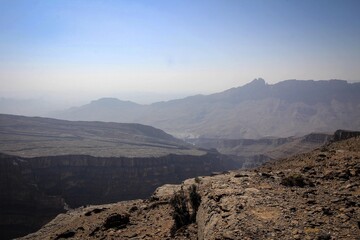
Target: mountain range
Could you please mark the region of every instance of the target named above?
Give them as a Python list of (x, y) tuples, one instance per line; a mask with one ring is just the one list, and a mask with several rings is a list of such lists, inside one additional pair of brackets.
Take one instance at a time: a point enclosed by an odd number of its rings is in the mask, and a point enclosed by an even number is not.
[(118, 122), (128, 122), (146, 124), (159, 128), (175, 136), (182, 138), (226, 138), (230, 139), (251, 138), (301, 136), (313, 132), (332, 132), (338, 129), (349, 129), (355, 130), (360, 128), (360, 82), (350, 83), (343, 80), (323, 80), (319, 81), (307, 80), (288, 80), (273, 84), (267, 84), (263, 79), (259, 78), (243, 86), (229, 89), (225, 91), (209, 95), (196, 95), (181, 99), (155, 103), (148, 105), (143, 105), (128, 101), (124, 101), (114, 98), (103, 98), (82, 106), (69, 109), (52, 115), (51, 117), (69, 120), (103, 121)]

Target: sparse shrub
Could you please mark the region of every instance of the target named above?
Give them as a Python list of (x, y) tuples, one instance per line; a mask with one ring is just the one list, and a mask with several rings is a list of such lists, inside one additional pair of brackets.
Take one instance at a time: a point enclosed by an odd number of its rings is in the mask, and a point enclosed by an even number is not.
[(331, 235), (328, 233), (323, 233), (319, 235), (318, 234), (317, 240), (331, 240)]
[(201, 181), (202, 180), (198, 177), (195, 177), (194, 181), (195, 179), (195, 183), (199, 184)]
[(196, 215), (201, 202), (201, 197), (197, 191), (197, 186), (194, 184), (190, 186), (189, 191), (190, 201), (193, 211), (191, 217), (192, 222), (195, 222), (196, 220)]
[(173, 198), (171, 199), (170, 203), (174, 210), (172, 216), (174, 221), (174, 225), (171, 231), (172, 235), (174, 235), (176, 231), (182, 227), (191, 223), (191, 220), (189, 210), (188, 210), (186, 197), (184, 191), (181, 189), (178, 193), (174, 194)]
[(298, 174), (294, 174), (296, 175), (293, 175), (286, 177), (282, 179), (281, 184), (285, 186), (292, 187), (296, 186), (299, 187), (303, 187), (307, 185), (307, 183), (305, 179), (302, 175)]
[(126, 228), (127, 224), (129, 224), (130, 221), (129, 216), (128, 214), (115, 214), (111, 215), (106, 219), (104, 224), (103, 225), (104, 228), (107, 229), (113, 228), (114, 229), (119, 229)]
[[(197, 186), (194, 184), (189, 187), (189, 198), (187, 198), (187, 197), (183, 189), (182, 189), (177, 193), (175, 193), (173, 197), (170, 202), (170, 203), (174, 210), (172, 215), (174, 222), (174, 226), (173, 226), (171, 231), (172, 235), (174, 235), (176, 231), (182, 227), (192, 223), (196, 221), (196, 214), (201, 202), (201, 197), (198, 193), (197, 190)], [(190, 203), (192, 210), (191, 215), (188, 206), (188, 201), (190, 198)]]

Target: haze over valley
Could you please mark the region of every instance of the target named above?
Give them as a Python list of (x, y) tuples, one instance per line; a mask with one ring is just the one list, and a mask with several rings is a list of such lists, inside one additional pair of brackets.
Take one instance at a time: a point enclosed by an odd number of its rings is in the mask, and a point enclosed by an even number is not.
[(344, 239), (359, 240), (360, 226), (360, 1), (354, 0), (249, 0), (167, 1), (65, 0), (57, 1), (35, 0), (2, 0), (0, 4), (0, 239), (125, 239), (226, 240), (249, 239), (310, 239), (323, 240)]
[(301, 136), (313, 132), (325, 132), (330, 133), (338, 129), (358, 129), (360, 125), (360, 83), (348, 83), (342, 80), (315, 81), (287, 80), (272, 85), (267, 83), (262, 79), (256, 79), (246, 85), (229, 89), (223, 92), (207, 95), (196, 95), (181, 99), (155, 103), (150, 105), (141, 105), (133, 102), (110, 98), (102, 98), (80, 107), (76, 107), (53, 115), (53, 117), (71, 120), (86, 120), (124, 122), (136, 122), (151, 125), (162, 129), (181, 138), (196, 138), (201, 137), (224, 138), (252, 138)]

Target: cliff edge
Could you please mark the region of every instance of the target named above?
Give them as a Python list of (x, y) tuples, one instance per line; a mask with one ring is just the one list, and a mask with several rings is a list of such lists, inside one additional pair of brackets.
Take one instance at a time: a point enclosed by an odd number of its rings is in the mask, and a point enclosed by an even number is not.
[(180, 185), (165, 185), (157, 189), (150, 199), (121, 202), (114, 204), (82, 207), (59, 215), (52, 221), (37, 232), (21, 239), (201, 239), (316, 239), (320, 240), (331, 239), (359, 239), (360, 229), (360, 137), (355, 137), (326, 145), (311, 152), (272, 162), (254, 170), (238, 170), (206, 177), (199, 177), (186, 180)]

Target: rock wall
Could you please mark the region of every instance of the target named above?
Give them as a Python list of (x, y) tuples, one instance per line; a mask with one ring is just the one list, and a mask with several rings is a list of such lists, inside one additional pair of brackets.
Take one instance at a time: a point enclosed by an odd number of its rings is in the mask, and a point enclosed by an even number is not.
[(360, 132), (358, 131), (339, 130), (337, 130), (334, 134), (333, 140), (335, 141), (339, 141), (348, 139), (353, 137), (357, 137), (360, 136)]
[(64, 206), (65, 203), (61, 196), (49, 196), (45, 194), (39, 189), (34, 180), (32, 170), (25, 160), (8, 155), (0, 154), (0, 235), (0, 239), (9, 239), (27, 234), (36, 230), (49, 221), (58, 214), (65, 211)]
[(189, 142), (198, 146), (199, 147), (210, 149), (211, 148), (215, 149), (221, 153), (231, 156), (237, 162), (242, 165), (242, 168), (254, 168), (270, 160), (287, 157), (297, 154), (310, 151), (328, 142), (332, 137), (332, 135), (323, 133), (313, 133), (300, 137), (274, 138), (252, 139), (218, 139), (204, 138), (188, 139)]
[(1, 192), (0, 211), (1, 215), (0, 228), (0, 239), (8, 239), (35, 231), (58, 214), (64, 211), (65, 202), (71, 207), (77, 207), (90, 204), (101, 204), (140, 198), (148, 198), (156, 188), (166, 183), (179, 183), (185, 179), (201, 175), (208, 175), (215, 171), (223, 171), (239, 167), (230, 159), (216, 152), (210, 152), (201, 156), (172, 155), (156, 158), (104, 158), (81, 155), (37, 157), (33, 158), (19, 158), (1, 154), (0, 168), (1, 176), (0, 188)]
[(34, 158), (29, 161), (37, 183), (40, 189), (49, 195), (61, 195), (70, 207), (77, 207), (87, 204), (94, 204), (107, 203), (140, 198), (148, 198), (156, 188), (166, 183), (178, 183), (187, 178), (202, 175), (207, 175), (214, 171), (221, 171), (233, 169), (239, 166), (229, 159), (214, 152), (199, 156), (172, 155), (156, 158), (101, 158), (89, 156), (64, 156), (42, 157)]

